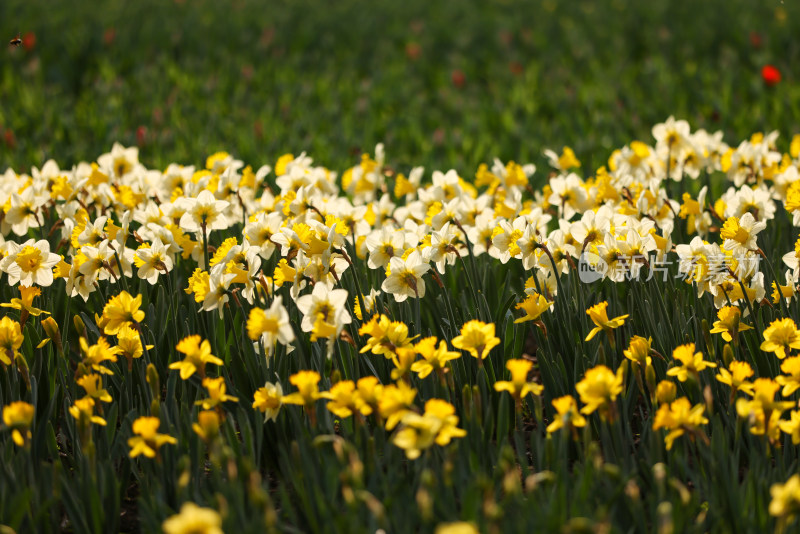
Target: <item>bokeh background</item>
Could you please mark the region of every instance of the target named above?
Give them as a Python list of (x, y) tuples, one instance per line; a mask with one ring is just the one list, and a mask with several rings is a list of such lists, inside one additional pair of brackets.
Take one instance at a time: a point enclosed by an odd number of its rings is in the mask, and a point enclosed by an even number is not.
[[(755, 131), (780, 129), (783, 143), (800, 130), (800, 92), (795, 71), (800, 63), (800, 2), (724, 0), (652, 2), (615, 0), (444, 2), (413, 0), (393, 2), (283, 0), (264, 2), (200, 0), (138, 0), (134, 2), (55, 2), (51, 0), (4, 0), (0, 5), (0, 34), (5, 40), (0, 57), (0, 172), (9, 166), (21, 173), (53, 157), (63, 166), (94, 159), (116, 142), (141, 146), (140, 158), (146, 165), (162, 168), (171, 161), (200, 164), (208, 154), (224, 149), (254, 165), (272, 163), (282, 153), (307, 151), (318, 163), (340, 170), (356, 162), (361, 151), (372, 152), (377, 142), (385, 142), (389, 161), (399, 166), (424, 165), (431, 169), (457, 168), (465, 177), (493, 158), (543, 164), (542, 148), (573, 147), (588, 173), (603, 163), (612, 149), (634, 139), (650, 141), (650, 127), (672, 115), (689, 120), (693, 128), (724, 129), (728, 142), (736, 142)], [(761, 75), (766, 64), (779, 70), (781, 81), (769, 86)], [(19, 33), (24, 43), (16, 48), (4, 44)]]

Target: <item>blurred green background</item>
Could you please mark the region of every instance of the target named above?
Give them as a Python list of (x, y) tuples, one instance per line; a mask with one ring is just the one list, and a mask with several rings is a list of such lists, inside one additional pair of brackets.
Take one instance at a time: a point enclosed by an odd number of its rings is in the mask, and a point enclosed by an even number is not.
[[(94, 159), (116, 142), (141, 146), (140, 157), (147, 166), (164, 167), (168, 162), (200, 163), (213, 151), (226, 150), (256, 166), (273, 162), (281, 153), (307, 151), (318, 163), (341, 170), (383, 140), (389, 160), (400, 167), (421, 164), (430, 168), (455, 168), (470, 177), (479, 163), (495, 158), (543, 164), (542, 148), (572, 146), (588, 172), (604, 163), (611, 149), (635, 139), (650, 140), (650, 128), (670, 115), (689, 120), (693, 128), (723, 129), (731, 144), (757, 130), (781, 129), (784, 144), (799, 129), (800, 93), (793, 70), (800, 64), (799, 2), (727, 0), (653, 2), (616, 0), (447, 2), (409, 0), (390, 2), (290, 0), (265, 2), (194, 0), (138, 0), (134, 2), (3, 1), (0, 5), (0, 35), (7, 41), (21, 33), (22, 46), (2, 46), (0, 77), (0, 171), (9, 166), (20, 172), (53, 157), (63, 166)], [(765, 64), (774, 64), (783, 76), (779, 84), (768, 88), (760, 75)]]

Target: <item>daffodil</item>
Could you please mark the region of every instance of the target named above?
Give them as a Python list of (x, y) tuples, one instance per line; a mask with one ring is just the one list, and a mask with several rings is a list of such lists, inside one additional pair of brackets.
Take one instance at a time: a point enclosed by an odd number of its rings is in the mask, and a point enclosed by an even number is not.
[(431, 372), (444, 373), (448, 371), (447, 362), (457, 359), (461, 357), (461, 353), (457, 351), (449, 351), (445, 340), (439, 341), (438, 348), (436, 347), (437, 337), (429, 337), (421, 340), (415, 344), (414, 348), (417, 353), (422, 356), (422, 359), (413, 363), (411, 367), (411, 371), (415, 372), (420, 379), (427, 377)]
[(129, 453), (130, 458), (134, 458), (138, 456), (143, 455), (149, 458), (154, 458), (162, 446), (166, 444), (177, 444), (177, 438), (166, 434), (161, 434), (157, 432), (160, 425), (160, 418), (144, 416), (137, 419), (133, 422), (132, 428), (135, 435), (128, 440), (128, 444), (131, 449)]
[(112, 402), (112, 398), (106, 389), (102, 388), (102, 375), (98, 374), (86, 374), (76, 380), (76, 383), (84, 389), (87, 397), (103, 402)]
[(318, 372), (311, 370), (303, 370), (290, 376), (289, 380), (291, 384), (297, 387), (298, 391), (294, 393), (282, 397), (282, 404), (288, 404), (300, 405), (308, 408), (313, 407), (317, 400), (321, 397), (318, 386), (321, 377)]
[(796, 515), (800, 510), (800, 475), (794, 474), (783, 484), (777, 483), (772, 485), (770, 489), (771, 499), (768, 510), (770, 515), (774, 516), (779, 518), (783, 525), (786, 525), (793, 520)]
[(671, 449), (676, 439), (688, 432), (694, 435), (701, 435), (698, 426), (708, 424), (708, 419), (703, 416), (705, 409), (705, 405), (699, 404), (692, 407), (689, 400), (685, 397), (681, 397), (668, 405), (663, 403), (656, 412), (653, 424), (653, 430), (664, 428), (670, 431), (665, 438), (667, 451)]
[(725, 306), (719, 310), (718, 315), (719, 320), (714, 322), (710, 333), (721, 333), (722, 337), (726, 342), (730, 342), (737, 337), (738, 332), (752, 329), (752, 326), (740, 322), (741, 313), (738, 307), (732, 306)]
[(553, 421), (548, 425), (546, 429), (548, 433), (553, 433), (563, 428), (568, 429), (572, 432), (574, 438), (577, 438), (576, 428), (584, 427), (586, 424), (586, 418), (579, 412), (577, 403), (574, 397), (570, 395), (566, 395), (552, 400), (552, 404), (556, 411)]
[(776, 319), (763, 332), (764, 341), (760, 346), (761, 351), (772, 352), (780, 359), (787, 357), (787, 351), (793, 349), (800, 349), (800, 334), (794, 321), (790, 318)]
[(119, 294), (109, 299), (103, 310), (102, 316), (96, 321), (98, 328), (102, 329), (106, 335), (116, 335), (122, 327), (126, 325), (135, 328), (145, 317), (145, 313), (140, 308), (142, 301), (142, 295), (138, 294), (135, 298), (126, 291), (121, 291)]
[(795, 356), (784, 359), (781, 365), (781, 371), (787, 375), (778, 375), (775, 379), (777, 383), (783, 386), (782, 394), (785, 398), (791, 395), (800, 388), (800, 356)]
[(24, 336), (22, 333), (20, 324), (9, 317), (5, 316), (0, 319), (0, 362), (6, 365), (10, 365), (15, 359), (24, 340)]
[(533, 366), (533, 362), (522, 359), (509, 359), (506, 363), (506, 367), (511, 375), (511, 381), (497, 381), (494, 385), (494, 389), (499, 392), (506, 391), (513, 397), (518, 408), (522, 399), (529, 394), (537, 396), (542, 394), (543, 386), (527, 380), (527, 376)]
[(514, 323), (519, 323), (527, 321), (537, 321), (541, 315), (552, 307), (553, 303), (547, 300), (544, 296), (532, 291), (521, 303), (517, 304), (516, 309), (522, 309), (526, 314), (522, 317), (515, 319)]
[[(144, 349), (139, 332), (127, 325), (123, 325), (117, 333), (117, 346), (120, 350), (120, 354), (126, 358), (129, 370), (132, 369), (133, 360), (142, 357)], [(153, 345), (148, 345), (145, 347), (149, 350), (153, 348)]]
[(251, 309), (246, 325), (249, 338), (254, 341), (261, 340), (266, 348), (268, 355), (272, 354), (277, 341), (286, 346), (296, 338), (289, 320), (288, 312), (283, 305), (281, 296), (276, 296), (268, 309), (255, 308)]
[(96, 344), (90, 346), (86, 338), (82, 337), (78, 340), (83, 356), (83, 363), (88, 367), (99, 373), (103, 374), (114, 375), (113, 371), (100, 364), (107, 362), (117, 362), (117, 356), (122, 351), (117, 347), (112, 347), (108, 342), (106, 338), (101, 336), (98, 340)]
[(33, 307), (32, 303), (34, 298), (41, 295), (41, 290), (37, 287), (29, 287), (21, 285), (18, 286), (20, 293), (20, 298), (12, 298), (9, 303), (0, 303), (0, 306), (20, 310), (21, 314), (20, 320), (20, 324), (24, 324), (28, 315), (36, 317), (42, 314), (49, 314), (49, 312)]
[(604, 365), (599, 365), (586, 371), (584, 378), (575, 385), (576, 390), (580, 396), (581, 402), (585, 405), (580, 412), (584, 414), (590, 414), (599, 410), (602, 418), (614, 420), (614, 413), (613, 404), (618, 396), (623, 390), (623, 367), (619, 368), (616, 373)]
[(625, 320), (629, 315), (627, 314), (619, 316), (609, 320), (607, 313), (608, 301), (603, 301), (587, 309), (586, 312), (592, 321), (596, 326), (591, 330), (584, 341), (589, 341), (599, 332), (604, 331), (608, 334), (609, 340), (613, 342), (611, 331), (623, 325)]
[(254, 394), (254, 400), (251, 407), (264, 413), (264, 420), (276, 420), (283, 402), (283, 391), (280, 382), (274, 384), (270, 382), (266, 382), (264, 386), (258, 389)]
[(467, 351), (480, 362), (487, 357), (493, 347), (500, 343), (500, 339), (495, 336), (495, 323), (487, 323), (477, 320), (470, 320), (461, 327), (460, 335), (453, 338), (452, 343), (455, 348)]
[(414, 460), (420, 456), (421, 452), (435, 444), (445, 446), (455, 437), (462, 437), (466, 435), (465, 431), (456, 427), (459, 418), (454, 415), (455, 408), (445, 401), (438, 399), (430, 399), (425, 406), (425, 413), (421, 415), (409, 411), (402, 418), (402, 426), (392, 439), (393, 443), (404, 450), (408, 459)]
[(19, 283), (29, 287), (34, 285), (45, 287), (52, 285), (54, 277), (52, 269), (62, 258), (57, 254), (51, 253), (49, 242), (45, 240), (36, 241), (31, 239), (21, 244), (11, 241), (6, 243), (7, 249), (4, 256), (0, 262), (0, 271), (5, 272), (8, 277), (7, 281), (10, 286)]
[(169, 253), (170, 244), (163, 244), (160, 238), (156, 237), (154, 241), (147, 246), (142, 246), (135, 252), (134, 263), (138, 267), (137, 276), (141, 279), (147, 280), (149, 284), (153, 285), (157, 283), (159, 274), (165, 274), (171, 271), (173, 267), (173, 260)]
[(207, 443), (211, 442), (215, 438), (219, 435), (221, 421), (220, 416), (215, 410), (203, 410), (198, 413), (197, 422), (192, 424), (192, 429), (201, 439)]
[(673, 352), (673, 358), (682, 364), (671, 368), (667, 372), (667, 376), (674, 376), (681, 382), (685, 382), (691, 375), (696, 381), (700, 372), (707, 368), (713, 368), (718, 367), (716, 363), (705, 361), (701, 352), (695, 352), (695, 343), (690, 343), (677, 347)]
[(2, 417), (4, 425), (8, 428), (12, 430), (12, 438), (15, 444), (20, 447), (25, 447), (30, 442), (32, 435), (30, 428), (33, 422), (35, 413), (35, 409), (32, 404), (22, 401), (16, 401), (10, 403), (3, 407)]
[(223, 361), (211, 354), (211, 344), (206, 340), (202, 340), (201, 336), (197, 335), (193, 335), (185, 338), (178, 343), (175, 349), (185, 355), (183, 360), (169, 365), (169, 369), (180, 370), (181, 379), (185, 380), (191, 377), (195, 372), (199, 373), (201, 378), (205, 378), (205, 366), (209, 363), (220, 366), (224, 365)]
[(212, 378), (207, 377), (203, 379), (202, 384), (207, 390), (209, 395), (207, 398), (196, 401), (195, 404), (200, 406), (205, 410), (209, 410), (215, 408), (224, 402), (238, 402), (238, 398), (226, 394), (226, 386), (224, 377)]
[(421, 298), (425, 297), (425, 283), (422, 277), (430, 268), (430, 264), (424, 261), (418, 250), (413, 250), (405, 259), (398, 257), (392, 257), (389, 263), (388, 275), (382, 284), (381, 289), (388, 294), (392, 294), (397, 302), (402, 302), (410, 297)]
[(357, 397), (355, 382), (348, 380), (338, 382), (327, 392), (320, 393), (320, 397), (329, 400), (326, 406), (328, 410), (338, 417), (343, 418), (349, 418), (357, 409)]
[(370, 351), (374, 354), (382, 354), (388, 359), (400, 349), (406, 349), (413, 346), (412, 341), (417, 336), (409, 336), (409, 331), (408, 327), (405, 323), (397, 321), (391, 321), (386, 315), (374, 315), (371, 320), (363, 325), (359, 330), (359, 334), (365, 336), (369, 336), (366, 345), (361, 348), (359, 352), (363, 353)]
[(731, 399), (738, 390), (752, 395), (753, 391), (753, 384), (746, 379), (753, 377), (754, 371), (748, 363), (739, 361), (732, 361), (729, 366), (729, 369), (721, 368), (715, 378), (720, 382), (727, 385), (731, 388)]

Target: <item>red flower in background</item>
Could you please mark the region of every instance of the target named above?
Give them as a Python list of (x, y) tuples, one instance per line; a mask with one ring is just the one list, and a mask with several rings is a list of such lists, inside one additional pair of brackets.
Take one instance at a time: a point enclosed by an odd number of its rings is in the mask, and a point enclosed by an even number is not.
[(775, 67), (771, 65), (765, 65), (762, 69), (761, 73), (764, 83), (768, 86), (773, 86), (781, 81), (781, 74), (779, 70)]
[(33, 49), (36, 43), (36, 35), (32, 32), (26, 32), (22, 38), (22, 44), (25, 49), (29, 50)]
[(451, 72), (451, 80), (454, 86), (461, 89), (464, 85), (466, 80), (465, 74), (460, 69), (456, 69)]

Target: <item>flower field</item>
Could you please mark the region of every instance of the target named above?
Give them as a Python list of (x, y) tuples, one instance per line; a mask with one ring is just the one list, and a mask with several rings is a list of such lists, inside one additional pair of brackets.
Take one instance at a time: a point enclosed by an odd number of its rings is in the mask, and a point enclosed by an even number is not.
[(0, 64), (0, 357), (0, 534), (36, 532), (229, 532), (432, 532), (438, 534), (522, 532), (793, 532), (800, 529), (800, 128), (800, 90), (792, 70), (800, 55), (793, 25), (800, 6), (743, 0), (655, 3), (610, 0), (366, 3), (344, 0), (323, 8), (311, 0), (287, 2), (148, 0), (64, 6), (33, 0), (0, 4), (0, 30), (10, 41)]
[[(580, 165), (572, 150), (546, 151), (550, 169), (496, 160), (471, 175), (394, 167), (381, 145), (341, 173), (316, 165), (308, 155), (282, 155), (273, 166), (252, 167), (226, 153), (214, 153), (199, 167), (171, 164), (162, 171), (143, 166), (137, 149), (114, 145), (111, 151), (67, 171), (51, 160), (28, 174), (5, 171), (2, 258), (2, 470), (2, 519), (11, 529), (101, 531), (138, 526), (144, 531), (189, 532), (190, 526), (230, 530), (413, 530), (658, 529), (670, 531), (789, 528), (800, 505), (797, 459), (800, 442), (800, 332), (797, 327), (800, 199), (800, 135), (792, 138), (788, 154), (776, 150), (777, 131), (733, 144), (672, 117), (653, 128), (651, 142), (634, 141), (611, 153), (605, 166), (585, 177), (572, 171)], [(544, 188), (530, 185), (537, 171), (550, 174)]]

